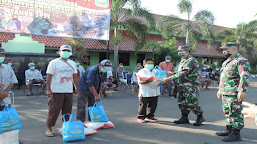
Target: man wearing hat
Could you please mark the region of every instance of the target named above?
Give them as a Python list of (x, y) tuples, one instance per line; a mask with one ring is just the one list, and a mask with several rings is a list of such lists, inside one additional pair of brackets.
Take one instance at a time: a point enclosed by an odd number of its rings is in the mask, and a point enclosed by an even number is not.
[[(165, 59), (165, 61), (161, 62), (159, 65), (159, 67), (163, 70), (165, 70), (167, 75), (170, 76), (171, 76), (171, 75), (173, 72), (173, 64), (171, 62), (171, 56), (166, 56)], [(161, 95), (164, 95), (165, 91), (166, 87), (167, 89), (169, 97), (170, 96), (172, 96), (171, 92), (172, 90), (172, 81), (170, 81), (168, 85), (169, 86), (162, 85), (161, 88)]]
[(4, 49), (0, 47), (0, 111), (4, 109), (6, 103), (7, 104), (11, 105), (11, 97), (10, 99), (11, 93), (10, 89), (11, 90), (14, 84), (18, 82), (16, 78), (15, 74), (11, 66), (4, 64), (3, 63), (5, 59), (5, 51)]
[(177, 80), (178, 82), (178, 88), (179, 94), (178, 101), (178, 105), (181, 111), (182, 117), (178, 120), (174, 121), (175, 124), (189, 124), (188, 115), (190, 111), (190, 110), (195, 114), (197, 115), (197, 120), (192, 124), (195, 126), (200, 126), (205, 120), (203, 117), (203, 112), (200, 105), (199, 106), (198, 100), (200, 88), (199, 89), (200, 84), (199, 79), (199, 74), (198, 69), (199, 71), (199, 65), (196, 59), (190, 55), (190, 48), (187, 46), (179, 46), (178, 49), (178, 54), (181, 58), (181, 60), (179, 66), (178, 71), (175, 75), (175, 73), (171, 76), (163, 80), (163, 83), (167, 85), (170, 80)]
[(222, 100), (222, 106), (224, 113), (226, 117), (226, 121), (227, 123), (225, 131), (217, 132), (216, 135), (221, 136), (226, 136), (222, 140), (226, 142), (241, 141), (240, 131), (244, 126), (244, 118), (242, 112), (241, 114), (242, 108), (242, 103), (245, 98), (247, 90), (248, 90), (250, 70), (250, 65), (247, 59), (241, 56), (238, 52), (237, 44), (233, 42), (228, 42), (223, 45), (220, 48), (227, 59), (223, 64), (221, 70), (220, 82), (219, 86), (219, 90), (217, 93), (217, 97)]
[(43, 79), (41, 72), (39, 70), (35, 69), (35, 64), (33, 63), (29, 63), (28, 65), (29, 69), (25, 71), (26, 86), (27, 84), (29, 89), (29, 94), (26, 96), (29, 96), (33, 95), (32, 90), (33, 83), (34, 84), (42, 84), (43, 86), (41, 92), (40, 90), (40, 94), (44, 94), (44, 90), (46, 89), (46, 83)]
[[(100, 64), (93, 66), (87, 69), (80, 78), (79, 81), (79, 94), (77, 108), (77, 119), (82, 121), (83, 122), (85, 121), (86, 117), (86, 111), (85, 109), (88, 102), (88, 107), (93, 106), (96, 100), (97, 102), (101, 101), (100, 97), (102, 89), (103, 82), (106, 81), (107, 77), (106, 73), (108, 72), (106, 71), (112, 70), (111, 65), (112, 65), (110, 61), (107, 59), (100, 61)], [(90, 122), (90, 117), (88, 113), (88, 119)]]
[[(72, 54), (72, 50), (71, 46), (67, 45), (62, 45), (60, 48), (59, 52), (60, 54), (60, 58), (57, 58), (51, 61), (50, 62), (47, 69), (47, 88), (48, 104), (47, 123), (46, 121), (47, 130), (45, 134), (49, 137), (53, 137), (54, 135), (52, 132), (52, 127), (56, 125), (55, 124), (59, 115), (60, 111), (62, 111), (62, 115), (67, 113), (71, 113), (72, 109), (73, 97), (73, 85), (74, 83), (75, 90), (75, 94), (78, 95), (78, 84), (77, 71), (77, 67), (75, 62), (71, 60), (69, 60), (69, 58)], [(69, 117), (68, 115), (65, 117), (66, 121), (70, 118)]]

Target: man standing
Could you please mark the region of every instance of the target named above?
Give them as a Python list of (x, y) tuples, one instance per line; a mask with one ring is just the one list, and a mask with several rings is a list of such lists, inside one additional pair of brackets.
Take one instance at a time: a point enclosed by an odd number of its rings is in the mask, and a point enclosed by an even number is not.
[(4, 109), (6, 103), (7, 104), (11, 105), (11, 97), (10, 99), (11, 94), (11, 90), (14, 84), (18, 82), (15, 75), (13, 70), (11, 66), (4, 64), (3, 63), (5, 59), (5, 50), (2, 48), (0, 48), (0, 111)]
[(219, 89), (217, 96), (220, 100), (222, 97), (223, 110), (226, 117), (226, 121), (227, 123), (225, 131), (217, 132), (216, 135), (221, 136), (227, 136), (221, 140), (226, 142), (241, 141), (240, 131), (244, 126), (244, 120), (242, 112), (241, 114), (242, 108), (242, 102), (245, 98), (247, 90), (248, 90), (250, 70), (250, 65), (247, 59), (243, 57), (238, 53), (238, 49), (236, 43), (228, 42), (223, 45), (220, 49), (222, 50), (224, 55), (228, 58), (223, 64), (221, 70), (220, 82)]
[(30, 96), (33, 95), (32, 90), (32, 89), (33, 84), (42, 84), (43, 86), (41, 92), (40, 90), (40, 94), (45, 94), (44, 91), (46, 87), (46, 83), (43, 79), (41, 72), (39, 70), (35, 69), (35, 64), (33, 63), (29, 63), (28, 65), (29, 69), (25, 71), (26, 86), (28, 83), (29, 90), (29, 94), (26, 96)]
[[(60, 111), (62, 111), (62, 115), (67, 113), (71, 113), (72, 109), (73, 95), (73, 83), (75, 87), (75, 93), (77, 96), (78, 92), (78, 84), (77, 71), (77, 67), (75, 62), (71, 60), (69, 60), (69, 58), (72, 54), (72, 50), (71, 46), (67, 45), (62, 45), (60, 48), (59, 52), (60, 54), (60, 58), (55, 59), (50, 62), (47, 69), (47, 86), (48, 106), (48, 110), (46, 126), (47, 126), (46, 136), (51, 137), (55, 136), (52, 132), (52, 127), (55, 126), (56, 121), (59, 115)], [(67, 116), (65, 117), (66, 121), (70, 118)]]
[(137, 115), (139, 124), (140, 123), (145, 123), (145, 121), (157, 122), (157, 120), (154, 116), (155, 111), (157, 107), (158, 99), (159, 94), (160, 96), (160, 89), (159, 87), (155, 88), (150, 87), (148, 84), (152, 82), (154, 80), (151, 78), (146, 81), (142, 81), (140, 77), (148, 77), (155, 76), (156, 71), (157, 72), (154, 68), (154, 63), (152, 59), (146, 59), (146, 63), (144, 65), (144, 69), (141, 69), (137, 74), (138, 81), (139, 85), (139, 92), (138, 96), (139, 98), (139, 102), (138, 115)]
[[(97, 102), (101, 101), (100, 97), (102, 89), (101, 91), (101, 89), (103, 82), (106, 81), (107, 78), (106, 73), (108, 70), (111, 70), (111, 63), (109, 60), (105, 59), (100, 62), (100, 64), (93, 66), (87, 69), (84, 74), (83, 74), (79, 80), (79, 94), (77, 108), (77, 119), (82, 121), (83, 122), (85, 121), (86, 117), (86, 111), (85, 109), (88, 102), (88, 107), (93, 106), (96, 100)], [(88, 113), (88, 119), (90, 122), (90, 117)]]
[(182, 58), (179, 65), (178, 72), (175, 74), (163, 80), (163, 83), (167, 85), (170, 80), (177, 80), (178, 82), (178, 88), (179, 94), (178, 101), (178, 105), (181, 111), (182, 117), (178, 120), (174, 121), (175, 124), (189, 124), (188, 115), (190, 111), (190, 110), (195, 114), (197, 115), (197, 120), (192, 124), (195, 126), (200, 126), (205, 120), (203, 117), (203, 112), (198, 102), (199, 92), (200, 91), (199, 84), (200, 86), (199, 78), (199, 74), (198, 69), (199, 71), (199, 65), (196, 59), (190, 55), (190, 48), (187, 46), (179, 46), (178, 51), (178, 55)]
[[(165, 61), (161, 62), (159, 65), (159, 67), (163, 70), (165, 70), (167, 75), (170, 76), (171, 76), (171, 75), (173, 72), (173, 64), (171, 62), (171, 56), (166, 56), (165, 59)], [(166, 87), (167, 88), (168, 94), (169, 96), (173, 95), (171, 94), (172, 88), (172, 81), (170, 81), (168, 85), (169, 86), (162, 85), (161, 88), (161, 95), (164, 95), (165, 91)]]

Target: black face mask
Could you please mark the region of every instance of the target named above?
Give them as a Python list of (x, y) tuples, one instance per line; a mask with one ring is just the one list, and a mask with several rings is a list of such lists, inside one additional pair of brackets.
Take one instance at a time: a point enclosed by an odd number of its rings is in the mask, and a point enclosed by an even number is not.
[(225, 57), (227, 57), (227, 58), (231, 56), (232, 54), (229, 53), (229, 51), (223, 51), (223, 55), (224, 53)]

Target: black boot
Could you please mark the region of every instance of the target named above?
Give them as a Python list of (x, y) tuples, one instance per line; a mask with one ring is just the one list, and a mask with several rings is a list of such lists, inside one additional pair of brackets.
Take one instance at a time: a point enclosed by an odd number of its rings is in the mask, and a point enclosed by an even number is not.
[(175, 124), (189, 124), (188, 115), (190, 111), (186, 111), (188, 112), (182, 112), (182, 117), (178, 120), (174, 121)]
[(202, 114), (201, 114), (197, 116), (197, 120), (193, 123), (194, 126), (198, 126), (202, 125), (202, 123), (206, 120), (204, 119)]
[(232, 130), (230, 134), (221, 140), (223, 140), (225, 142), (230, 142), (241, 141), (240, 130), (241, 129), (232, 128)]
[(230, 125), (226, 125), (226, 130), (224, 131), (216, 132), (216, 135), (219, 136), (228, 136), (231, 132), (232, 126)]

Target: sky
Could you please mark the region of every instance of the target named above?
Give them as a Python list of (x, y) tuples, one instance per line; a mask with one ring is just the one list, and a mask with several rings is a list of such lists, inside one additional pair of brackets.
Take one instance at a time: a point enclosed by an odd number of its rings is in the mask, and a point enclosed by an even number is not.
[[(192, 4), (192, 9), (193, 9), (191, 17), (191, 20), (193, 17), (198, 11), (206, 9), (210, 11), (214, 14), (215, 18), (215, 20), (214, 24), (216, 25), (233, 28), (238, 24), (244, 22), (242, 23), (247, 23), (250, 21), (257, 19), (257, 16), (255, 16), (257, 12), (257, 0), (191, 0)], [(179, 0), (141, 0), (141, 6), (148, 9), (149, 10), (153, 13), (163, 15), (170, 15), (170, 14), (178, 16), (181, 18), (186, 19), (186, 15), (182, 14), (179, 13), (177, 6)]]

